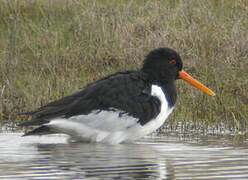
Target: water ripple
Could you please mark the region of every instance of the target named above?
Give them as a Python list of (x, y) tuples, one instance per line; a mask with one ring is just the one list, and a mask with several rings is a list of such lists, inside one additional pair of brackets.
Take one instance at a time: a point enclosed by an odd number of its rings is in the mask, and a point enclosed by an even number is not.
[(131, 144), (110, 145), (102, 144), (67, 143), (67, 136), (59, 135), (40, 137), (32, 137), (24, 138), (18, 133), (2, 133), (0, 136), (0, 179), (98, 179), (248, 179), (248, 148), (247, 141), (239, 142), (238, 146), (233, 144), (233, 139), (225, 139), (223, 142), (223, 137), (219, 138), (210, 138), (206, 139), (206, 137), (189, 140), (190, 139), (182, 139), (175, 136), (152, 137), (148, 137), (138, 142)]

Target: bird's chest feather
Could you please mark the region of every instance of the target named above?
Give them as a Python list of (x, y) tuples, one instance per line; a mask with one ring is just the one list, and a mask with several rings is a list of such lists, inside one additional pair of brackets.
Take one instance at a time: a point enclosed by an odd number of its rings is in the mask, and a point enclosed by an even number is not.
[(144, 134), (148, 134), (156, 130), (162, 126), (168, 117), (172, 112), (174, 108), (170, 106), (167, 98), (165, 93), (161, 87), (157, 85), (152, 85), (151, 90), (151, 95), (154, 96), (159, 99), (160, 103), (160, 111), (157, 116), (150, 121), (142, 127), (142, 131), (144, 131)]

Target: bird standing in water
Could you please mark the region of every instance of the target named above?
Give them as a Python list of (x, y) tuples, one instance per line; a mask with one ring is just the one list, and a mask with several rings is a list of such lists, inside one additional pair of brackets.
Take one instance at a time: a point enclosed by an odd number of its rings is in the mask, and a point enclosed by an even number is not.
[(145, 58), (142, 66), (140, 70), (122, 72), (118, 72), (105, 77), (89, 84), (75, 93), (41, 107), (34, 111), (22, 113), (22, 114), (33, 115), (34, 119), (20, 124), (20, 126), (40, 126), (24, 135), (24, 136), (33, 135), (40, 135), (58, 133), (66, 134), (77, 140), (92, 142), (98, 142), (115, 144), (140, 138), (151, 133), (163, 125), (166, 120), (173, 110), (177, 98), (177, 94), (175, 86), (175, 80), (182, 79), (199, 89), (208, 94), (214, 96), (214, 92), (209, 89), (186, 73), (182, 68), (182, 62), (178, 53), (169, 48), (159, 48), (150, 52)]

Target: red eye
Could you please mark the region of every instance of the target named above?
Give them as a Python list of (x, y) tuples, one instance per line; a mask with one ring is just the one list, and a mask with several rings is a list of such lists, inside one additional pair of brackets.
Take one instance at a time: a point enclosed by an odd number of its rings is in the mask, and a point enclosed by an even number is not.
[(173, 65), (176, 65), (176, 60), (170, 60), (169, 63)]

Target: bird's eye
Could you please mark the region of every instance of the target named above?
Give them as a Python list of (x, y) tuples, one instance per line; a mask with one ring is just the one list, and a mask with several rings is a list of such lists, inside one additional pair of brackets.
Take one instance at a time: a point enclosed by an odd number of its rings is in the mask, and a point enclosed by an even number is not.
[(176, 60), (172, 59), (174, 60), (170, 60), (169, 63), (173, 65), (176, 65)]

